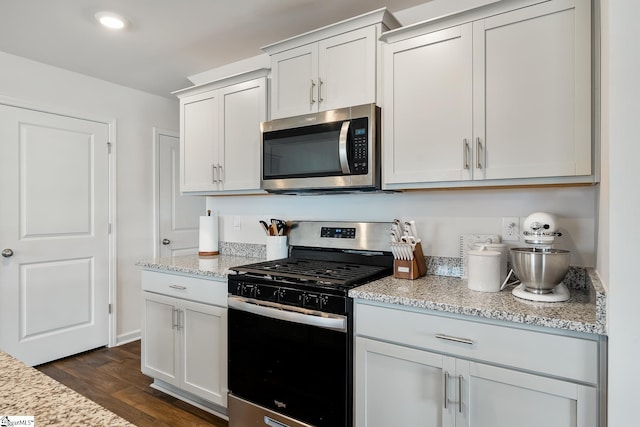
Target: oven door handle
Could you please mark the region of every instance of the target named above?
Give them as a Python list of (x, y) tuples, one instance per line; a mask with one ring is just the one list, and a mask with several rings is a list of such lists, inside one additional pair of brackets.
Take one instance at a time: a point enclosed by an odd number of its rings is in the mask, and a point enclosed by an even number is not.
[(275, 303), (239, 297), (230, 295), (228, 298), (228, 307), (242, 311), (264, 316), (270, 318), (329, 329), (343, 332), (347, 332), (347, 320), (345, 316), (321, 312)]

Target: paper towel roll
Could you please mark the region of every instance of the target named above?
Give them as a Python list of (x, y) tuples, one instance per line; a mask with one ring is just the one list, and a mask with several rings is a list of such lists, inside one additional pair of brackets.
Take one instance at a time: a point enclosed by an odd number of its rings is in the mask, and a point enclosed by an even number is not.
[(200, 216), (199, 229), (199, 256), (210, 256), (219, 254), (218, 247), (218, 217), (214, 215), (210, 216)]

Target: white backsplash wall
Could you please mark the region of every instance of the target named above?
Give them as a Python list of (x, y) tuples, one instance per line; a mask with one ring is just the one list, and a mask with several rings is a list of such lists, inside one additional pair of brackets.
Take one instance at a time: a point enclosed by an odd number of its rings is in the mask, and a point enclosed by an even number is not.
[[(503, 216), (523, 218), (536, 211), (548, 212), (557, 215), (559, 227), (564, 236), (557, 239), (555, 247), (570, 250), (572, 254), (572, 265), (593, 267), (596, 263), (596, 220), (597, 186), (573, 187), (452, 190), (416, 191), (400, 193), (390, 193), (308, 196), (265, 195), (261, 196), (216, 196), (207, 198), (207, 209), (213, 209), (220, 217), (220, 240), (227, 242), (252, 243), (264, 244), (267, 237), (257, 221), (273, 218), (289, 220), (316, 220), (391, 221), (395, 218), (403, 220), (414, 219), (423, 244), (425, 256), (459, 257), (459, 239), (461, 234), (501, 234)], [(516, 241), (510, 246), (521, 246)]]

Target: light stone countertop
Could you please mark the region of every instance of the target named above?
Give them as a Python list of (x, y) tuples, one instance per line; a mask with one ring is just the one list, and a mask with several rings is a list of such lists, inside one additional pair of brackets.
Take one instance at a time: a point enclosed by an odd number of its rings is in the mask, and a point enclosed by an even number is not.
[[(349, 294), (352, 298), (477, 317), (594, 334), (606, 335), (606, 293), (595, 271), (590, 268), (572, 268), (571, 275), (570, 300), (566, 302), (544, 303), (523, 300), (515, 297), (510, 293), (512, 286), (498, 293), (486, 293), (473, 291), (468, 289), (466, 280), (455, 277), (430, 275), (414, 280), (397, 279), (390, 276), (350, 290)], [(221, 255), (210, 257), (200, 257), (196, 255), (184, 256), (141, 261), (135, 264), (144, 268), (164, 272), (201, 276), (216, 279), (226, 279), (231, 267), (262, 261), (264, 257), (255, 257), (255, 252), (250, 252), (251, 256)]]
[(0, 389), (0, 418), (7, 417), (12, 421), (12, 416), (33, 416), (34, 426), (56, 425), (61, 426), (134, 426), (129, 422), (57, 381), (33, 368), (26, 365), (6, 353), (0, 351), (0, 378), (2, 378)]
[(225, 279), (230, 272), (229, 268), (246, 264), (263, 261), (263, 258), (227, 255), (221, 255), (206, 257), (201, 257), (197, 255), (188, 255), (184, 256), (170, 257), (139, 261), (135, 264), (145, 269), (155, 270), (169, 273), (186, 274), (198, 276), (202, 276), (202, 278)]
[(606, 335), (606, 295), (597, 274), (591, 268), (585, 268), (584, 278), (586, 285), (569, 289), (571, 297), (567, 302), (535, 302), (521, 299), (512, 295), (513, 285), (500, 292), (489, 293), (470, 290), (467, 286), (467, 281), (460, 278), (430, 275), (414, 280), (397, 279), (390, 276), (350, 290), (349, 296), (356, 299), (445, 312), (496, 320), (602, 335)]

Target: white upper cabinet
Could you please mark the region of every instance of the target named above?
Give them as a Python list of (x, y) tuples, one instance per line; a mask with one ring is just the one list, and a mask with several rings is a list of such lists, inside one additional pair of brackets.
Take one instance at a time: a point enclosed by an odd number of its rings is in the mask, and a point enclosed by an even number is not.
[(391, 44), (385, 47), (384, 80), (385, 101), (383, 116), (384, 175), (386, 184), (443, 181), (457, 181), (471, 179), (472, 91), (472, 28), (470, 23)]
[(382, 36), (390, 43), (384, 46), (384, 112), (383, 116), (384, 182), (387, 189), (457, 186), (594, 182), (591, 112), (591, 11), (589, 2), (573, 0), (554, 0), (509, 11), (493, 9), (509, 5), (491, 5), (484, 10), (488, 17), (480, 20), (483, 8), (440, 22), (436, 20), (413, 28), (396, 30)]
[(270, 102), (272, 119), (281, 118), (363, 104), (376, 102), (378, 57), (379, 45), (378, 38), (383, 31), (398, 26), (397, 22), (384, 8), (379, 10), (274, 44), (263, 48), (271, 57), (271, 83)]
[(328, 110), (376, 102), (376, 54), (378, 43), (378, 35), (375, 27), (371, 26), (323, 40), (318, 43), (318, 92), (319, 110)]
[(317, 111), (318, 99), (317, 90), (318, 80), (317, 73), (318, 65), (317, 44), (303, 46), (271, 56), (272, 68), (270, 101), (271, 105), (271, 119), (289, 116), (293, 116)]
[(266, 76), (226, 85), (218, 83), (204, 85), (182, 91), (178, 95), (180, 99), (180, 186), (181, 192), (200, 194), (261, 192), (260, 187), (260, 122), (267, 120)]
[(182, 192), (203, 191), (212, 191), (216, 189), (214, 182), (214, 166), (219, 163), (218, 149), (219, 143), (218, 114), (218, 96), (216, 91), (211, 91), (180, 99), (180, 187)]
[(583, 0), (556, 0), (483, 20), (474, 23), (474, 137), (483, 141), (479, 164), (484, 167), (480, 173), (484, 179), (496, 179), (588, 175), (592, 174), (591, 113), (590, 4)]
[(256, 190), (260, 188), (260, 123), (267, 119), (266, 108), (266, 78), (261, 78), (219, 89), (219, 96), (221, 112), (220, 120), (221, 139), (224, 143), (219, 145), (219, 153), (224, 169), (220, 169), (219, 180), (219, 187), (224, 191), (243, 190)]

